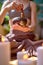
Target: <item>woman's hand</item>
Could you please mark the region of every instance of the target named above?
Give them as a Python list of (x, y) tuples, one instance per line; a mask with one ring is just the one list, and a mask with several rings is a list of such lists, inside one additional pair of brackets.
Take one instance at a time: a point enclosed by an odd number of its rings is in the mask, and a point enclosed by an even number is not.
[(16, 10), (18, 11), (22, 11), (23, 9), (23, 4), (17, 4)]
[(2, 10), (3, 8), (7, 8), (9, 10), (14, 10), (14, 9), (18, 11), (22, 11), (20, 10), (23, 9), (23, 5), (22, 4), (18, 4), (14, 1), (10, 2), (9, 0), (7, 1), (5, 1), (2, 6)]
[(7, 7), (8, 11), (12, 10), (16, 9), (14, 10), (21, 11), (23, 9), (23, 5), (21, 4), (14, 3), (16, 2), (14, 1), (5, 6), (6, 9)]
[(14, 2), (16, 1), (12, 2), (13, 4), (12, 3), (12, 8), (18, 11), (22, 11), (23, 7), (23, 4), (18, 4)]
[(10, 2), (9, 0), (6, 1), (5, 0), (2, 6), (1, 10), (7, 6)]

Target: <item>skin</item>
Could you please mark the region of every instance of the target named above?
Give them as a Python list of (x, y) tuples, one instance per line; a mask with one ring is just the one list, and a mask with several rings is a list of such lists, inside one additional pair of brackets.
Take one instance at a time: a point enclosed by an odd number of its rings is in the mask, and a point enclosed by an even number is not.
[[(22, 6), (19, 4), (18, 6), (15, 2), (11, 2), (11, 4), (9, 1), (5, 1), (3, 5), (2, 6), (0, 13), (0, 24), (2, 24), (5, 16), (7, 12), (9, 12), (11, 10), (15, 9), (19, 11), (20, 8), (20, 11)], [(18, 10), (18, 8), (19, 8), (19, 9)]]

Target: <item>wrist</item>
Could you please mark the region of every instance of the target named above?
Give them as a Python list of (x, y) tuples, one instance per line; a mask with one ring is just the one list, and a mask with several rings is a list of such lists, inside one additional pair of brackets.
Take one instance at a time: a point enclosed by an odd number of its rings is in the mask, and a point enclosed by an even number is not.
[(14, 3), (11, 3), (5, 7), (5, 9), (8, 13), (11, 9), (12, 11), (12, 4)]

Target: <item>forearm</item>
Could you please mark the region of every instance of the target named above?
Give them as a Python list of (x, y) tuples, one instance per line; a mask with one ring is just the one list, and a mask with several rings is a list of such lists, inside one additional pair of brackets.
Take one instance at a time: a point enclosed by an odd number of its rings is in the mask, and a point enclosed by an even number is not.
[(30, 31), (34, 31), (35, 29), (35, 25), (30, 25), (28, 26)]
[(14, 3), (12, 3), (10, 4), (4, 8), (0, 11), (0, 24), (2, 24), (5, 16), (7, 12), (9, 12), (12, 8), (12, 4)]
[(2, 6), (1, 10), (5, 7), (10, 3), (9, 1), (5, 1)]
[(7, 12), (6, 8), (5, 7), (2, 11), (1, 9), (0, 16), (0, 24), (2, 24), (5, 16)]
[(31, 2), (31, 25), (29, 27), (33, 30), (35, 30), (36, 24), (36, 4), (33, 2)]
[(32, 43), (35, 43), (32, 45), (38, 44), (42, 44), (43, 42), (43, 40), (39, 40)]

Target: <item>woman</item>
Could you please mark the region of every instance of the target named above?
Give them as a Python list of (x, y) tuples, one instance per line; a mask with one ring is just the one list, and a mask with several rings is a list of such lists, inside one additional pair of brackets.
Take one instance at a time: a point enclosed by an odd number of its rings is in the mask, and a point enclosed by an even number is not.
[[(18, 4), (20, 4), (18, 3), (23, 4), (23, 9), (24, 15), (28, 22), (26, 23), (26, 27), (19, 25), (17, 21), (19, 21), (19, 17), (21, 16), (21, 11), (18, 7), (19, 11), (19, 12), (16, 10), (12, 11), (14, 12), (10, 11), (9, 14), (9, 15), (11, 19), (9, 22), (10, 26), (10, 33), (6, 36), (9, 40), (10, 42), (11, 40), (11, 53), (14, 54), (23, 49), (24, 47), (25, 49), (32, 45), (32, 44), (28, 42), (30, 41), (25, 42), (24, 43), (25, 39), (29, 39), (34, 40), (35, 35), (32, 33), (35, 31), (36, 21), (36, 4), (34, 2), (27, 0), (16, 0), (17, 5)], [(12, 18), (13, 18), (13, 19), (12, 20)], [(16, 40), (16, 41), (15, 42), (15, 40)], [(15, 44), (14, 45), (14, 43), (15, 43)], [(28, 43), (29, 43), (29, 44), (28, 45)]]
[[(32, 38), (31, 40), (33, 40), (34, 37), (34, 34), (33, 33), (35, 29), (35, 26), (36, 26), (36, 4), (33, 2), (28, 0), (17, 0), (15, 1), (17, 4), (23, 4), (23, 11), (26, 19), (27, 19), (26, 21), (29, 21), (26, 23), (26, 27), (19, 25), (17, 22), (15, 22), (15, 20), (19, 21), (19, 19), (17, 20), (17, 18), (19, 18), (21, 16), (21, 10), (20, 7), (17, 7), (18, 10), (19, 10), (19, 12), (17, 10), (14, 10), (13, 12), (11, 11), (9, 12), (9, 16), (10, 16), (11, 20), (9, 21), (9, 24), (10, 24), (10, 29), (11, 30), (10, 33), (6, 36), (9, 39), (9, 41), (11, 41), (11, 49), (12, 50), (11, 53), (13, 53), (14, 50), (14, 53), (16, 53), (24, 48), (26, 49), (26, 48), (28, 45), (26, 46), (26, 44), (23, 43), (23, 40)], [(2, 8), (5, 7), (5, 5), (7, 6), (8, 2), (7, 2)], [(17, 17), (17, 18), (14, 18), (14, 17)], [(29, 46), (32, 44), (29, 44)], [(16, 43), (15, 45), (14, 43)], [(20, 47), (20, 45), (22, 46)], [(19, 27), (21, 27), (19, 28)], [(13, 19), (12, 18), (13, 18)], [(32, 36), (32, 37), (31, 37)], [(15, 40), (16, 40), (16, 41)], [(22, 45), (21, 44), (22, 44)], [(23, 47), (24, 46), (24, 47)]]
[[(28, 38), (28, 37), (29, 39), (34, 40), (35, 36), (33, 32), (35, 31), (35, 27), (36, 27), (36, 4), (33, 2), (28, 0), (16, 0), (17, 2), (16, 2), (18, 4), (20, 3), (20, 4), (23, 4), (23, 12), (24, 12), (24, 16), (27, 19), (26, 27), (23, 26), (21, 26), (21, 23), (18, 24), (18, 22), (17, 21), (19, 21), (19, 18), (21, 16), (21, 11), (19, 12), (18, 11), (14, 10), (14, 12), (10, 12), (9, 16), (10, 15), (10, 17), (11, 19), (9, 23), (10, 23), (10, 27), (11, 27), (10, 29), (13, 30), (13, 32), (15, 34), (15, 37), (14, 37), (17, 41), (21, 41)], [(13, 20), (12, 17), (13, 17)], [(18, 20), (16, 21), (16, 20)], [(25, 35), (25, 34), (27, 34)], [(18, 35), (20, 35), (18, 36)], [(21, 21), (20, 22), (21, 22)], [(20, 24), (20, 25), (19, 24)]]
[[(11, 29), (10, 33), (6, 37), (8, 37), (9, 41), (11, 42), (11, 52), (13, 54), (17, 53), (18, 51), (21, 51), (22, 49), (25, 49), (28, 50), (29, 48), (32, 47), (32, 50), (33, 48), (35, 49), (37, 45), (37, 44), (40, 44), (41, 45), (41, 43), (43, 42), (43, 40), (40, 41), (33, 42), (27, 38), (27, 39), (21, 40), (21, 38), (25, 38), (25, 36), (27, 37), (28, 35), (21, 35), (22, 33), (21, 34), (19, 33), (21, 31), (21, 25), (20, 25), (20, 29), (18, 24), (17, 21), (19, 21), (19, 19), (17, 20), (17, 18), (19, 18), (21, 16), (21, 10), (20, 7), (19, 8), (17, 7), (17, 9), (18, 11), (16, 11), (14, 10), (13, 13), (10, 11), (10, 18), (11, 18), (11, 20), (10, 20), (10, 26), (11, 28), (10, 29)], [(23, 8), (23, 11), (25, 15), (25, 18), (29, 21), (26, 23), (26, 28), (22, 26), (22, 32), (24, 32), (23, 34), (26, 32), (27, 33), (28, 32), (29, 33), (29, 32), (32, 32), (32, 36), (35, 29), (35, 26), (36, 26), (36, 4), (33, 2), (28, 0), (17, 0), (17, 4), (18, 4), (20, 3), (23, 4), (23, 6), (24, 8)], [(16, 35), (20, 34), (19, 36)], [(17, 17), (17, 18), (14, 18), (14, 17)], [(18, 32), (16, 33), (17, 30)], [(15, 33), (17, 34), (15, 35)], [(4, 7), (5, 5), (3, 6)], [(15, 21), (16, 21), (16, 24)], [(35, 48), (34, 48), (35, 45)], [(7, 3), (8, 4), (8, 2)], [(20, 11), (18, 12), (18, 11)], [(13, 31), (15, 31), (13, 32)], [(15, 40), (15, 39), (17, 39)], [(20, 41), (18, 42), (18, 41)], [(11, 16), (12, 15), (12, 16)], [(12, 19), (13, 18), (13, 19)], [(17, 20), (17, 21), (16, 20)], [(27, 24), (28, 23), (28, 24)], [(25, 30), (25, 31), (24, 31)], [(19, 39), (18, 38), (19, 38)]]

